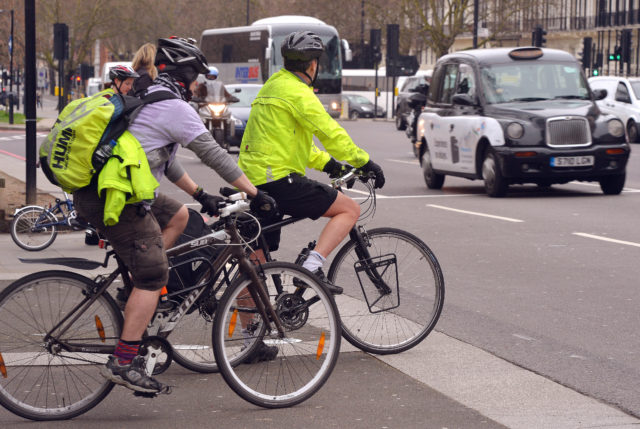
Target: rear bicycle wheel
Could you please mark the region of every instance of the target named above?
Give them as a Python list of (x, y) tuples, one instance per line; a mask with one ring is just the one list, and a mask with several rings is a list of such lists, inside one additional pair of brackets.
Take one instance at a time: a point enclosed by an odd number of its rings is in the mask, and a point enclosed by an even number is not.
[[(47, 333), (64, 317), (68, 316), (76, 306), (95, 285), (90, 279), (74, 273), (61, 271), (46, 271), (29, 275), (9, 285), (0, 295), (0, 356), (3, 363), (0, 367), (0, 403), (11, 412), (30, 420), (60, 420), (73, 418), (88, 411), (104, 399), (114, 385), (100, 375), (100, 370), (115, 347), (122, 329), (122, 317), (119, 309), (108, 294), (100, 296), (73, 324), (69, 329), (55, 340), (46, 338)], [(86, 348), (107, 346), (110, 350), (99, 353), (65, 351), (65, 344), (83, 344)]]
[(378, 228), (367, 231), (365, 238), (370, 259), (376, 266), (375, 270), (389, 289), (382, 293), (374, 284), (376, 276), (368, 275), (371, 271), (361, 257), (356, 242), (350, 240), (339, 250), (330, 267), (328, 278), (331, 282), (344, 288), (343, 294), (334, 296), (341, 315), (343, 337), (356, 347), (366, 352), (378, 354), (392, 354), (408, 350), (421, 342), (431, 331), (438, 321), (444, 302), (444, 281), (441, 269), (435, 256), (423, 241), (408, 232), (393, 228)]
[[(310, 272), (294, 264), (282, 262), (270, 262), (259, 267), (259, 275), (264, 279), (271, 302), (285, 330), (285, 335), (281, 338), (276, 330), (268, 332), (253, 327), (266, 325), (252, 303), (246, 298), (251, 281), (245, 277), (239, 278), (225, 293), (216, 312), (213, 334), (214, 352), (221, 372), (225, 380), (238, 395), (253, 404), (268, 408), (279, 408), (293, 406), (309, 398), (323, 386), (335, 366), (340, 348), (340, 326), (338, 312), (332, 297)], [(262, 343), (278, 353), (266, 360), (246, 362), (246, 358), (258, 347), (264, 347)], [(276, 291), (276, 283), (281, 283), (281, 292)]]
[(10, 225), (10, 233), (12, 238), (17, 245), (22, 248), (29, 251), (37, 251), (45, 249), (52, 244), (57, 235), (57, 228), (55, 224), (58, 220), (55, 216), (41, 207), (35, 206), (29, 206), (20, 210), (13, 218)]

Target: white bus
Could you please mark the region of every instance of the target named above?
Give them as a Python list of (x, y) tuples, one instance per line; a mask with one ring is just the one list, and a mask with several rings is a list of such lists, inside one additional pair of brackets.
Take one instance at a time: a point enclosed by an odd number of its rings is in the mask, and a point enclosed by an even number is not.
[(351, 52), (345, 39), (341, 41), (335, 28), (315, 18), (300, 16), (279, 16), (259, 20), (248, 26), (204, 30), (199, 44), (210, 65), (216, 66), (219, 71), (219, 77), (225, 84), (238, 83), (253, 83), (262, 84), (274, 73), (283, 68), (283, 59), (280, 52), (281, 43), (287, 35), (294, 31), (309, 30), (319, 35), (325, 46), (325, 52), (320, 58), (319, 71), (314, 90), (328, 112), (335, 117), (340, 116), (342, 84), (342, 50), (347, 61), (351, 60)]

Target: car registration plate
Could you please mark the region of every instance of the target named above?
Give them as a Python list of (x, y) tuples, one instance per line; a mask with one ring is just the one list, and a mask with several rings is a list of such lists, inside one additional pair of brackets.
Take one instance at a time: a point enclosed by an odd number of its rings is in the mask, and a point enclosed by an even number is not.
[(555, 157), (551, 157), (550, 161), (551, 167), (571, 167), (590, 166), (594, 165), (595, 157), (590, 155), (588, 156), (577, 156)]

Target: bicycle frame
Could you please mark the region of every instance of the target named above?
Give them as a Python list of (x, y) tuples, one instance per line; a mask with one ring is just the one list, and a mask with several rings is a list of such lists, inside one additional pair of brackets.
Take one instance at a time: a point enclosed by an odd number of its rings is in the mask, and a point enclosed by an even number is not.
[[(284, 338), (285, 332), (281, 323), (269, 301), (269, 297), (265, 289), (260, 286), (262, 282), (253, 264), (248, 260), (241, 246), (242, 241), (235, 227), (228, 222), (224, 230), (220, 230), (167, 250), (167, 257), (178, 256), (206, 246), (217, 245), (226, 245), (222, 252), (213, 262), (211, 270), (212, 275), (205, 274), (205, 279), (212, 279), (189, 288), (194, 290), (184, 300), (169, 320), (167, 324), (159, 327), (159, 333), (164, 337), (168, 336), (180, 319), (189, 309), (202, 293), (211, 288), (220, 275), (224, 273), (224, 279), (229, 280), (225, 267), (228, 262), (233, 259), (237, 260), (240, 272), (249, 276), (252, 282), (248, 289), (256, 309), (243, 308), (238, 310), (244, 312), (259, 312), (265, 321), (269, 323), (268, 330), (277, 330), (279, 338)], [(56, 344), (68, 352), (102, 353), (107, 354), (113, 353), (114, 346), (91, 345), (82, 343), (69, 343), (58, 340), (98, 298), (103, 295), (116, 278), (121, 274), (126, 286), (131, 286), (128, 271), (113, 250), (107, 252), (103, 266), (107, 266), (109, 257), (115, 256), (119, 267), (106, 277), (96, 279), (94, 290), (85, 292), (85, 298), (79, 303), (55, 326), (45, 335), (44, 340), (50, 348)]]

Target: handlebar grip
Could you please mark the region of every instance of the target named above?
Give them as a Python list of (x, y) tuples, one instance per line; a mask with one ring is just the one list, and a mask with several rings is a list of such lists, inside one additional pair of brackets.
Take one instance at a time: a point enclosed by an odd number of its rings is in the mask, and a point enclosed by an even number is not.
[(229, 197), (239, 192), (238, 190), (228, 187), (221, 187), (219, 191), (221, 195), (225, 197)]

